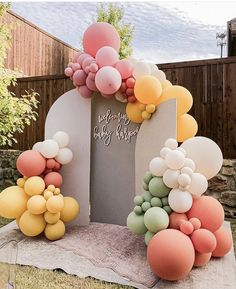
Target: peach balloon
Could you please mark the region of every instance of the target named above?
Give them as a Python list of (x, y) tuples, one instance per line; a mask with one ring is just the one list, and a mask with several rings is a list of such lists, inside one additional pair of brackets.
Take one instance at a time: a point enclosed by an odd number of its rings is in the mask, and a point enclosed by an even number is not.
[(224, 211), (222, 206), (219, 201), (218, 202), (215, 198), (208, 196), (202, 196), (193, 200), (193, 204), (191, 208), (187, 213), (187, 215), (189, 219), (195, 217), (199, 219), (201, 223), (201, 227), (209, 230), (212, 232), (214, 232), (219, 229), (222, 225), (224, 221)]
[(195, 250), (195, 255), (194, 266), (197, 267), (201, 267), (207, 264), (209, 261), (211, 257), (212, 253), (204, 253), (202, 254), (196, 251)]
[(181, 222), (183, 221), (187, 221), (188, 219), (186, 215), (187, 214), (181, 213), (172, 212), (169, 216), (169, 228), (175, 229), (179, 230)]
[(58, 188), (61, 187), (62, 183), (63, 179), (62, 181), (62, 176), (57, 172), (52, 172), (48, 173), (44, 178), (44, 181), (46, 185), (46, 186), (53, 185)]
[(22, 175), (27, 177), (36, 176), (42, 174), (45, 169), (46, 165), (46, 161), (45, 159), (39, 152), (31, 150), (27, 150), (20, 154), (17, 160), (16, 165), (16, 166), (18, 170)]
[(210, 231), (206, 229), (197, 229), (199, 230), (195, 230), (190, 237), (196, 251), (200, 253), (210, 253), (214, 251), (216, 247), (216, 239), (213, 233)]
[(194, 230), (194, 228), (191, 222), (183, 220), (181, 221), (180, 222), (180, 228), (181, 232), (182, 232), (187, 235), (193, 234), (192, 233)]
[(161, 278), (172, 281), (182, 279), (188, 275), (192, 268), (194, 263), (195, 255), (194, 249), (190, 238), (181, 232), (177, 230), (171, 229), (167, 229), (159, 232), (153, 237), (149, 243), (147, 250), (147, 259), (152, 270), (155, 274)]
[(53, 169), (56, 163), (57, 162), (53, 159), (48, 159), (46, 163), (47, 168), (49, 169)]
[(196, 121), (191, 115), (187, 114), (183, 114), (177, 118), (177, 141), (179, 142), (183, 142), (188, 139), (195, 136), (197, 133), (198, 129), (198, 125)]
[[(133, 69), (133, 65), (130, 61), (126, 59), (123, 59), (119, 61), (115, 64), (115, 68), (120, 72), (122, 79), (126, 79), (132, 75)], [(128, 84), (130, 82), (130, 85), (132, 85), (131, 82), (133, 81), (129, 81), (128, 80)], [(134, 87), (133, 85), (132, 89)]]
[(222, 257), (228, 253), (232, 247), (233, 243), (232, 238), (232, 236), (229, 230), (226, 229), (222, 226), (221, 228), (214, 232), (214, 233), (217, 243), (215, 250), (212, 252), (212, 256), (217, 257)]
[(191, 222), (194, 228), (194, 230), (197, 230), (201, 228), (201, 223), (199, 219), (195, 218), (191, 218), (190, 220), (189, 218), (189, 222)]

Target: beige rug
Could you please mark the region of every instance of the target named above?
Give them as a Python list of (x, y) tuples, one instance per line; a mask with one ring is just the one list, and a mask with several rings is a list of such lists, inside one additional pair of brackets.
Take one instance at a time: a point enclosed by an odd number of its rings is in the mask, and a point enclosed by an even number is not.
[(219, 259), (213, 259), (206, 267), (192, 270), (190, 276), (183, 281), (177, 282), (167, 282), (162, 280), (158, 280), (152, 273), (146, 261), (146, 249), (143, 241), (143, 237), (135, 236), (128, 231), (126, 227), (104, 224), (92, 223), (91, 225), (79, 228), (75, 226), (68, 229), (65, 237), (61, 240), (51, 243), (42, 237), (32, 239), (26, 238), (20, 233), (15, 224), (11, 224), (5, 227), (0, 230), (0, 245), (11, 240), (17, 241), (18, 245), (10, 243), (0, 250), (0, 262), (13, 263), (24, 265), (31, 265), (39, 268), (50, 269), (60, 268), (70, 274), (74, 274), (84, 278), (89, 276), (106, 281), (129, 285), (142, 289), (147, 288), (166, 288), (185, 289), (190, 288), (203, 289), (207, 288), (222, 289), (227, 288), (231, 289), (236, 288), (236, 266), (233, 251), (223, 258)]

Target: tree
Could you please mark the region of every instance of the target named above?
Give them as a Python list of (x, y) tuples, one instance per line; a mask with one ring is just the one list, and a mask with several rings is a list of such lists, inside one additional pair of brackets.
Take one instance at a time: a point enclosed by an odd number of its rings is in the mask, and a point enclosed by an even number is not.
[(100, 4), (98, 7), (98, 11), (97, 22), (106, 22), (114, 26), (120, 35), (121, 45), (119, 53), (121, 59), (129, 57), (132, 53), (132, 48), (131, 44), (133, 37), (134, 28), (131, 24), (125, 23), (123, 22), (124, 10), (122, 6), (116, 4), (110, 3), (108, 4), (110, 5), (106, 6), (104, 4)]
[(30, 125), (31, 121), (35, 121), (38, 113), (34, 110), (37, 108), (38, 102), (36, 98), (38, 94), (34, 91), (30, 92), (26, 92), (26, 94), (18, 97), (9, 90), (9, 86), (14, 86), (17, 84), (16, 79), (16, 73), (12, 71), (5, 68), (4, 63), (7, 51), (11, 44), (11, 32), (13, 25), (5, 23), (3, 17), (5, 12), (10, 8), (10, 4), (0, 2), (0, 146), (9, 145), (7, 146), (12, 146), (13, 142), (16, 143), (17, 141), (14, 137), (16, 132), (22, 133), (26, 125)]

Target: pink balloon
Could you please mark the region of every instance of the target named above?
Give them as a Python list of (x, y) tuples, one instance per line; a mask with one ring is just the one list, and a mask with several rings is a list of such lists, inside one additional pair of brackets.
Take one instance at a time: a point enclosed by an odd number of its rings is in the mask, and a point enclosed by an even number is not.
[(128, 102), (132, 103), (136, 102), (136, 98), (133, 94), (133, 96), (130, 96), (127, 98)]
[(83, 43), (84, 51), (95, 57), (95, 56), (97, 52), (100, 48), (105, 46), (109, 46), (113, 48), (117, 51), (119, 51), (120, 45), (120, 38), (118, 33), (114, 27), (110, 24), (105, 22), (98, 22), (89, 26), (85, 32), (83, 36)]
[(64, 72), (66, 76), (71, 77), (73, 75), (73, 71), (71, 67), (67, 67)]
[(98, 90), (95, 84), (95, 81), (90, 79), (91, 78), (87, 77), (86, 82), (87, 87), (91, 90), (94, 91), (98, 91)]
[(76, 52), (73, 59), (74, 61), (75, 62), (76, 62), (78, 58), (83, 52), (81, 51), (77, 52)]
[(89, 66), (86, 66), (84, 70), (85, 73), (88, 74), (89, 74), (90, 71)]
[(129, 78), (126, 80), (126, 84), (128, 88), (134, 88), (135, 84), (135, 79), (133, 78)]
[(120, 90), (122, 91), (120, 92), (125, 92), (127, 88), (127, 86), (125, 82), (122, 82)]
[(59, 171), (60, 170), (62, 165), (56, 161), (55, 160), (55, 165), (53, 169), (55, 171)]
[(78, 89), (79, 92), (82, 97), (87, 98), (91, 98), (93, 94), (93, 91), (89, 89), (86, 85), (82, 85), (84, 86), (80, 86)]
[(121, 85), (121, 78), (120, 74), (115, 68), (108, 66), (104, 66), (96, 73), (95, 82), (96, 86), (101, 93), (108, 94), (113, 94), (116, 92), (117, 92)]
[(97, 69), (99, 69), (97, 64), (95, 63), (91, 63), (90, 66), (90, 72), (95, 73), (99, 70)]
[(126, 93), (127, 96), (131, 96), (134, 95), (134, 90), (131, 88), (127, 88)]
[(67, 66), (72, 68), (73, 62), (69, 62), (68, 64), (69, 65)]
[(72, 69), (74, 72), (80, 69), (81, 69), (81, 67), (79, 63), (73, 63), (72, 65)]
[(83, 70), (78, 70), (74, 73), (73, 77), (73, 81), (75, 85), (83, 85), (85, 84), (87, 75), (86, 74)]
[(83, 61), (88, 57), (90, 57), (92, 56), (86, 53), (83, 53), (78, 57), (77, 62), (82, 66)]
[(129, 61), (125, 59), (123, 59), (119, 61), (115, 64), (115, 68), (120, 72), (122, 79), (125, 79), (131, 76), (133, 72), (133, 64)]
[(97, 51), (96, 56), (96, 61), (98, 65), (100, 68), (104, 66), (112, 66), (116, 64), (118, 62), (119, 58), (118, 52), (113, 48), (108, 46), (104, 46)]
[(91, 80), (95, 80), (96, 73), (90, 72), (89, 72), (88, 76)]
[(94, 58), (90, 56), (90, 57), (85, 58), (82, 63), (82, 68), (85, 69), (85, 67), (89, 66), (94, 60), (95, 62), (95, 59)]

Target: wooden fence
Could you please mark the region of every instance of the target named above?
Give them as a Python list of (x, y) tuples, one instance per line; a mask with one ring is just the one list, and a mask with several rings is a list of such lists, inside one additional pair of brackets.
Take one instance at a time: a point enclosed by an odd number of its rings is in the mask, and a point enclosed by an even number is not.
[[(169, 80), (174, 84), (182, 85), (191, 91), (194, 101), (194, 105), (190, 112), (197, 120), (199, 127), (198, 135), (206, 136), (214, 140), (220, 146), (223, 151), (225, 158), (236, 158), (236, 57), (213, 60), (207, 60), (187, 62), (166, 64), (159, 65), (159, 68), (164, 70)], [(18, 136), (19, 143), (14, 147), (22, 149), (26, 149), (31, 147), (33, 143), (42, 139), (44, 134), (44, 123), (47, 112), (54, 101), (61, 95), (73, 87), (71, 80), (62, 76), (57, 76), (30, 78), (24, 78), (18, 79), (18, 85), (13, 91), (18, 95), (28, 89), (33, 89), (41, 95), (40, 99), (41, 103), (39, 109), (39, 119), (28, 128), (26, 129), (24, 134)]]

